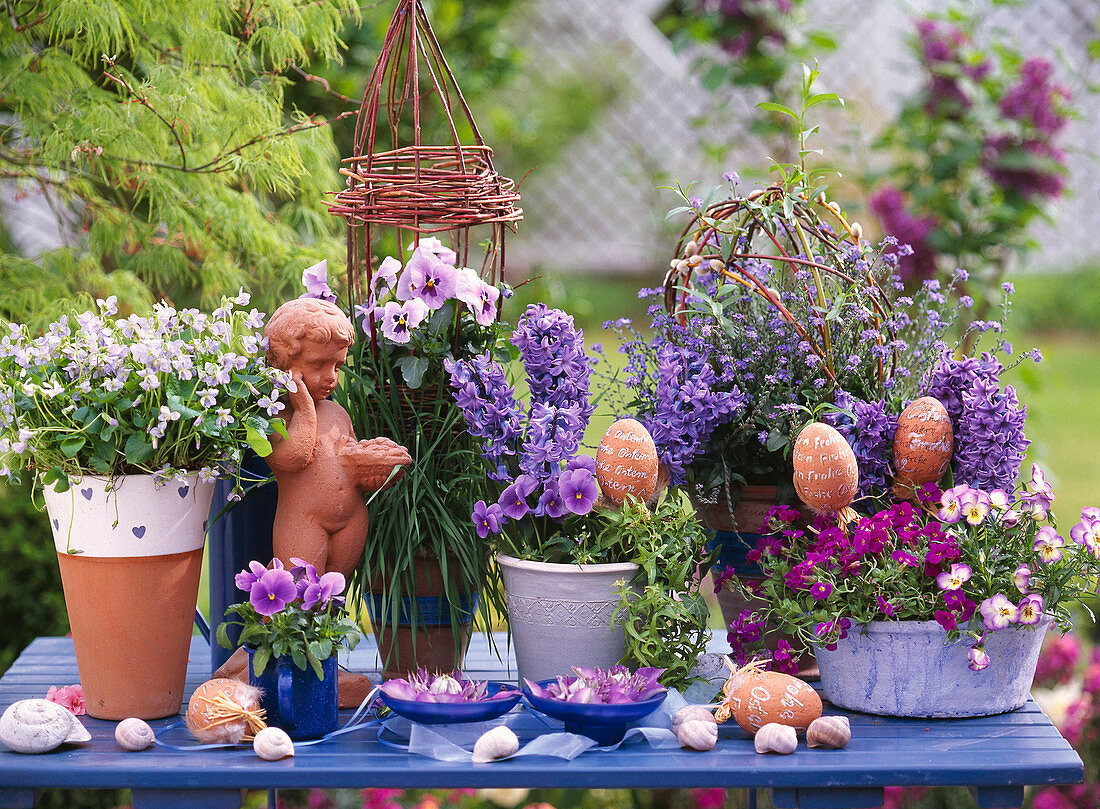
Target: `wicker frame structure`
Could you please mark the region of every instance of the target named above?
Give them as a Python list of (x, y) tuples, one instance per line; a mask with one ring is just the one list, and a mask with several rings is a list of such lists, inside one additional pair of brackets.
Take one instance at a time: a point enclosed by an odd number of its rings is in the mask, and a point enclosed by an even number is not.
[[(431, 26), (421, 0), (399, 0), (358, 112), (353, 155), (343, 160), (340, 171), (347, 179), (345, 188), (337, 193), (329, 211), (347, 220), (347, 268), (350, 305), (362, 304), (364, 284), (369, 288), (374, 269), (371, 247), (375, 227), (394, 227), (401, 245), (409, 238), (416, 244), (423, 234), (444, 234), (464, 267), (470, 264), (470, 229), (484, 224), (492, 228), (480, 273), (489, 283), (498, 284), (504, 280), (505, 232), (523, 218), (514, 182), (495, 171), (492, 149), (486, 145)], [(422, 143), (422, 102), (434, 95), (448, 126), (452, 142), (440, 146)], [(456, 102), (472, 134), (474, 145), (463, 145), (453, 114)], [(389, 131), (389, 149), (380, 149), (380, 117)], [(373, 315), (370, 329), (375, 337)]]

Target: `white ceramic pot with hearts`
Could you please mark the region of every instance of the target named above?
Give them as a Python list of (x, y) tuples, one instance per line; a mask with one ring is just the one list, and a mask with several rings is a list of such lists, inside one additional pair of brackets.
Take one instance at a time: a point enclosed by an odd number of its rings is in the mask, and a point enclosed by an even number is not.
[(130, 717), (152, 719), (175, 715), (181, 708), (213, 483), (201, 483), (197, 474), (158, 485), (152, 475), (128, 475), (109, 478), (87, 476), (61, 493), (48, 486), (44, 494), (54, 536), (77, 661), (88, 714), (99, 719), (119, 720)]

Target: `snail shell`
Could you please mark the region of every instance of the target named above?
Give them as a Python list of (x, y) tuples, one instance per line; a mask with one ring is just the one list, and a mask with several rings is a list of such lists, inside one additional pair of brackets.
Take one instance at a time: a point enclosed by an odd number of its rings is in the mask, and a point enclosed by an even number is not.
[(282, 729), (275, 727), (266, 727), (257, 732), (253, 741), (253, 747), (257, 756), (264, 760), (273, 761), (292, 756), (295, 754), (293, 743), (288, 734)]
[(674, 733), (678, 733), (681, 726), (686, 723), (692, 721), (702, 721), (717, 724), (711, 711), (707, 708), (701, 705), (686, 705), (677, 711), (672, 718), (672, 729)]
[(517, 752), (519, 748), (518, 736), (507, 726), (497, 726), (482, 734), (475, 743), (473, 750), (473, 763), (485, 763), (510, 756)]
[(695, 718), (682, 722), (676, 729), (676, 736), (682, 747), (700, 751), (706, 751), (712, 749), (718, 741), (718, 726), (713, 717), (708, 714), (709, 721)]
[(75, 716), (63, 707), (43, 699), (27, 699), (11, 704), (0, 718), (0, 742), (13, 751), (21, 753), (41, 753), (50, 751), (64, 743), (90, 742), (91, 736)]
[(840, 716), (822, 716), (812, 722), (807, 730), (806, 738), (808, 746), (812, 748), (823, 747), (838, 749), (845, 747), (851, 739), (851, 729), (848, 717)]
[(766, 753), (771, 752), (783, 755), (793, 754), (797, 746), (797, 733), (793, 727), (776, 723), (769, 723), (760, 728), (756, 733), (754, 739), (754, 746), (757, 753)]
[(144, 721), (138, 718), (126, 718), (116, 726), (114, 734), (116, 740), (123, 749), (130, 751), (138, 751), (143, 750), (154, 744), (155, 738), (151, 727)]

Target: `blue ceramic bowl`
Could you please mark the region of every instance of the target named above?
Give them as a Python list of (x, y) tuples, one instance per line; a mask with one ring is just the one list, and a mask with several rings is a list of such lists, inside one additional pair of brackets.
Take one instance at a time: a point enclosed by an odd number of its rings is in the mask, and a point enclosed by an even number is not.
[[(530, 708), (565, 723), (565, 732), (582, 734), (594, 739), (599, 745), (604, 746), (615, 744), (622, 740), (628, 725), (646, 717), (663, 703), (667, 695), (665, 691), (640, 702), (615, 704), (589, 703), (572, 703), (537, 696), (524, 684), (523, 695)], [(544, 688), (556, 682), (556, 678), (539, 681), (538, 685)]]
[(510, 711), (518, 702), (522, 694), (514, 685), (498, 682), (487, 682), (486, 695), (490, 697), (502, 691), (510, 692), (508, 696), (495, 699), (484, 699), (476, 702), (454, 703), (435, 703), (398, 699), (387, 695), (383, 690), (379, 690), (379, 696), (383, 703), (395, 713), (409, 720), (423, 724), (443, 724), (481, 722), (497, 718)]

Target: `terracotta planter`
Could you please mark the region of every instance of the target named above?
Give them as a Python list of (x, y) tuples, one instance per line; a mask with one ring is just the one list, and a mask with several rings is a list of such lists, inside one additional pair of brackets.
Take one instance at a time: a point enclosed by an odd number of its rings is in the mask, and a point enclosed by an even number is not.
[(366, 595), (366, 601), (383, 668), (384, 678), (405, 677), (419, 669), (448, 672), (461, 667), (471, 635), (471, 628), (478, 601), (476, 593), (462, 596), (454, 611), (460, 619), (457, 626), (453, 626), (451, 603), (446, 599), (443, 576), (438, 560), (426, 555), (417, 555), (415, 562), (415, 590), (411, 597), (404, 597), (400, 602), (396, 632), (393, 625), (395, 607), (385, 602), (382, 594), (389, 591), (384, 576), (376, 575), (369, 584), (371, 590)]
[(128, 717), (152, 719), (176, 715), (180, 710), (202, 563), (202, 551), (213, 483), (200, 483), (196, 474), (183, 483), (172, 480), (157, 490), (150, 475), (132, 475), (113, 479), (86, 477), (61, 494), (48, 487), (44, 493), (53, 531), (77, 661), (89, 716), (116, 721)]
[[(746, 554), (755, 548), (765, 517), (770, 509), (776, 505), (778, 498), (778, 486), (751, 485), (742, 487), (740, 499), (732, 515), (722, 502), (712, 504), (696, 503), (696, 511), (703, 524), (716, 533), (714, 542), (719, 546), (719, 554), (714, 569), (733, 567), (739, 579), (750, 583), (763, 581), (763, 574), (758, 564), (747, 560)], [(733, 623), (744, 609), (754, 610), (764, 606), (764, 600), (755, 598), (746, 599), (724, 587), (716, 596), (725, 625)], [(797, 643), (793, 637), (769, 628), (765, 639), (766, 647), (774, 652), (780, 639), (786, 640), (798, 654), (796, 662), (802, 672), (813, 673), (814, 661), (813, 654)]]
[(496, 558), (502, 572), (512, 641), (516, 654), (519, 682), (524, 680), (541, 681), (561, 675), (573, 676), (572, 666), (605, 667), (617, 664), (625, 653), (625, 633), (616, 618), (620, 603), (616, 583), (630, 580), (639, 566), (631, 563), (591, 564), (562, 564), (520, 560), (499, 553)]

